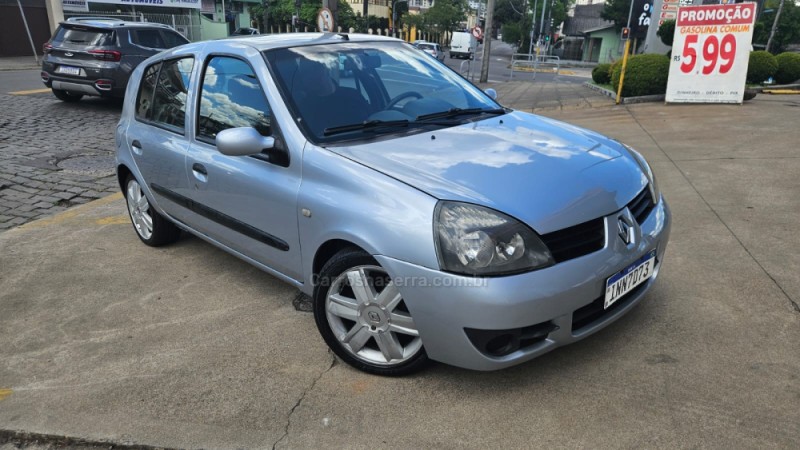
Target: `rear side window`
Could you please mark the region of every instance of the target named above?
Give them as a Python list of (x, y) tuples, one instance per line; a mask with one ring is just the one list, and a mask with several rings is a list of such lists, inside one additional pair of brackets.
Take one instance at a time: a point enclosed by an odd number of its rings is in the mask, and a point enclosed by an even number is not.
[(115, 33), (111, 30), (102, 30), (80, 27), (60, 27), (52, 41), (52, 45), (67, 44), (93, 46), (112, 46), (116, 45)]
[(160, 30), (154, 29), (141, 29), (139, 30), (131, 30), (131, 41), (135, 44), (144, 47), (158, 49), (162, 49), (167, 48), (160, 32)]
[(183, 133), (185, 128), (185, 120), (186, 104), (191, 74), (194, 62), (193, 58), (181, 58), (160, 63), (150, 66), (146, 69), (141, 83), (137, 104), (136, 117), (175, 132)]
[(167, 30), (161, 30), (164, 41), (166, 48), (171, 48), (188, 43), (189, 41), (185, 38), (179, 34), (175, 32)]
[(198, 120), (198, 138), (212, 144), (217, 133), (228, 128), (243, 127), (252, 127), (265, 136), (271, 136), (271, 113), (264, 93), (251, 67), (243, 61), (232, 57), (216, 56), (209, 61), (205, 70), (201, 93)]

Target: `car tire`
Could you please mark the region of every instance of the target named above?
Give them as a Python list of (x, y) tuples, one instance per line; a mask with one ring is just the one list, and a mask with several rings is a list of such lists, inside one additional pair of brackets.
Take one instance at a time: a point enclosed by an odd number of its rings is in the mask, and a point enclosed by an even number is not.
[(68, 103), (80, 101), (84, 94), (73, 94), (68, 92), (64, 90), (56, 89), (52, 89), (53, 94), (60, 100)]
[(428, 358), (412, 318), (398, 290), (385, 270), (371, 256), (356, 248), (345, 248), (325, 263), (316, 281), (313, 294), (313, 307), (316, 324), (325, 342), (340, 359), (357, 369), (368, 373), (386, 376), (402, 376), (418, 371), (428, 363)]
[(129, 174), (126, 180), (124, 193), (127, 205), (128, 213), (135, 231), (142, 242), (149, 246), (156, 247), (167, 245), (176, 242), (180, 236), (180, 229), (167, 219), (160, 215), (150, 203), (136, 178)]

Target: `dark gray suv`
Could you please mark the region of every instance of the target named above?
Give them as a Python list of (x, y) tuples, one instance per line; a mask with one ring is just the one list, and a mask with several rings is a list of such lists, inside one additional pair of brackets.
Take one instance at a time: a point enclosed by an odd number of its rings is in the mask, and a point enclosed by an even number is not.
[(95, 18), (72, 18), (60, 24), (50, 41), (44, 44), (44, 56), (41, 75), (43, 81), (60, 100), (69, 102), (78, 101), (85, 95), (122, 98), (132, 71), (139, 63), (163, 50), (190, 42), (169, 26), (155, 23), (128, 22), (115, 19)]

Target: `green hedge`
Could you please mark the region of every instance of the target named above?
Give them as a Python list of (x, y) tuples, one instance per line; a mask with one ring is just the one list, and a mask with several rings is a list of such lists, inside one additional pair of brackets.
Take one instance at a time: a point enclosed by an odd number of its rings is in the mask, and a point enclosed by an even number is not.
[(796, 53), (786, 52), (776, 55), (777, 69), (774, 75), (776, 84), (789, 84), (794, 82), (800, 80), (800, 54)]
[(770, 53), (766, 51), (754, 51), (750, 53), (747, 75), (747, 82), (752, 83), (761, 83), (774, 76), (778, 68), (778, 64), (776, 58)]
[[(670, 60), (666, 55), (653, 54), (634, 55), (628, 59), (622, 93), (622, 97), (630, 97), (661, 94), (665, 94), (669, 70)], [(617, 62), (612, 65), (611, 83), (616, 91), (618, 89), (621, 72), (621, 63)]]
[(597, 84), (610, 84), (610, 75), (609, 71), (611, 64), (604, 63), (596, 66), (592, 71), (592, 77), (593, 81)]

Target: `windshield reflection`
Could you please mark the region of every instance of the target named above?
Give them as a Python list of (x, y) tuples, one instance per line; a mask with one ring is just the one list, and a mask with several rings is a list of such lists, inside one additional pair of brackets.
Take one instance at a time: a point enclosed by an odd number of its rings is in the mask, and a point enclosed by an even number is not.
[[(265, 54), (288, 106), (296, 116), (298, 123), (312, 141), (319, 143), (356, 138), (376, 131), (358, 130), (326, 137), (323, 130), (371, 121), (415, 120), (418, 116), (459, 108), (496, 109), (499, 105), (445, 66), (416, 49), (402, 42), (343, 42), (343, 43), (270, 50)], [(380, 131), (386, 133), (404, 133), (409, 130), (398, 128)], [(470, 118), (466, 116), (452, 121), (455, 126)]]

